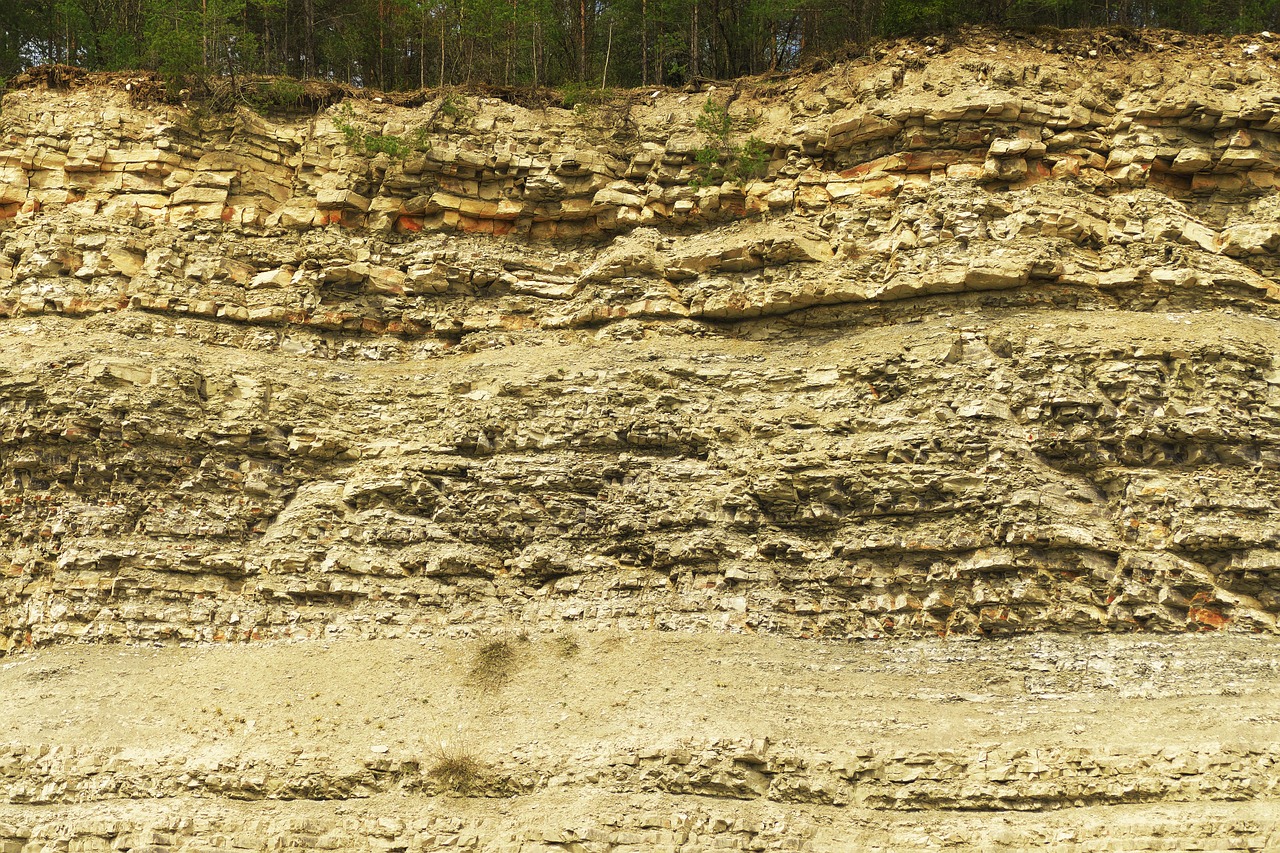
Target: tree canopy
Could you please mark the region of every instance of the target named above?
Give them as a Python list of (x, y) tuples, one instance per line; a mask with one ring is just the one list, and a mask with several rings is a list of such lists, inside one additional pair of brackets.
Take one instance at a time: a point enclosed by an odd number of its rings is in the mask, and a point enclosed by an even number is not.
[(20, 0), (0, 4), (0, 77), (41, 63), (67, 63), (95, 70), (151, 69), (167, 75), (261, 73), (328, 79), (391, 90), (468, 83), (556, 85), (638, 85), (679, 83), (696, 76), (723, 78), (793, 67), (807, 56), (821, 56), (846, 43), (975, 23), (1025, 27), (1160, 26), (1192, 32), (1245, 32), (1280, 26), (1280, 0), (237, 0), (235, 0)]

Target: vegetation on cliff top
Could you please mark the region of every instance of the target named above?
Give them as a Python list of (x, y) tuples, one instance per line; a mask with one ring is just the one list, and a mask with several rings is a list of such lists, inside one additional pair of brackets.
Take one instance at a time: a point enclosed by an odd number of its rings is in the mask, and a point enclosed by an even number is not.
[(829, 55), (847, 43), (976, 23), (1018, 27), (1167, 27), (1196, 32), (1241, 32), (1280, 27), (1280, 0), (804, 0), (360, 0), (47, 0), (0, 3), (0, 76), (10, 76), (31, 64), (64, 63), (96, 70), (150, 69), (172, 76), (267, 73), (328, 80), (392, 90), (459, 84), (544, 85), (625, 85), (678, 84), (699, 76), (723, 78), (793, 67), (806, 58)]

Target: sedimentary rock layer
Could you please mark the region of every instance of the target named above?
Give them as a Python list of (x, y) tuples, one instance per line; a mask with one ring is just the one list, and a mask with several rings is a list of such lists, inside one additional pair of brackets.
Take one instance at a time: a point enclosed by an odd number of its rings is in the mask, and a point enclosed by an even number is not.
[[(422, 108), (358, 97), (303, 117), (142, 102), (106, 76), (69, 90), (9, 92), (0, 115), (0, 635), (14, 736), (0, 747), (0, 850), (246, 847), (247, 841), (346, 849), (859, 849), (1040, 847), (1158, 849), (1163, 840), (1261, 850), (1276, 845), (1276, 712), (1259, 685), (1273, 685), (1280, 596), (1280, 224), (1280, 54), (1271, 39), (1194, 39), (1170, 34), (1004, 39), (976, 33), (926, 44), (896, 43), (824, 71), (677, 91), (643, 90), (571, 112), (458, 93), (428, 93)], [(510, 662), (589, 647), (592, 663), (537, 670), (546, 685), (573, 691), (593, 665), (614, 672), (700, 673), (696, 695), (649, 690), (645, 734), (554, 732), (574, 717), (531, 723), (512, 710), (565, 700), (458, 673), (381, 700), (399, 714), (413, 697), (449, 697), (438, 717), (449, 728), (481, 707), (493, 726), (483, 777), (461, 786), (422, 743), (383, 741), (377, 707), (328, 728), (315, 697), (266, 681), (271, 711), (179, 707), (214, 676), (125, 702), (167, 735), (67, 728), (77, 717), (36, 711), (59, 697), (60, 662), (27, 684), (23, 667), (90, 654), (76, 643), (162, 647), (195, 667), (210, 644), (245, 643), (245, 679), (286, 648), (298, 672), (330, 642), (350, 652), (327, 676), (342, 685), (394, 652), (407, 684), (419, 648), (442, 673), (490, 653)], [(893, 713), (824, 703), (839, 669), (821, 669), (831, 641), (864, 641), (943, 687), (911, 707), (954, 738), (916, 742)], [(726, 725), (727, 686), (770, 682), (769, 669), (703, 678), (708, 648), (736, 635), (817, 669), (752, 701), (769, 724)], [(1022, 723), (1097, 676), (1113, 667), (1083, 704), (1123, 709), (1138, 735)], [(1018, 671), (1022, 690), (976, 700), (1009, 674), (930, 669), (969, 642)], [(1038, 633), (1072, 649), (1071, 686), (1013, 663)], [(1197, 691), (1122, 695), (1147, 673), (1211, 674)], [(1124, 665), (1107, 642), (1189, 632), (1158, 659), (1137, 639)], [(960, 811), (1064, 810), (995, 828)], [(959, 704), (984, 726), (956, 730), (928, 704)], [(650, 654), (610, 664), (609, 649), (640, 637)], [(592, 718), (626, 720), (621, 682), (592, 689), (622, 692)], [(725, 109), (730, 133), (708, 137), (698, 119)], [(320, 749), (348, 729), (369, 735), (357, 748)], [(798, 734), (820, 712), (846, 729)], [(81, 693), (116, 671), (100, 659)]]
[[(1277, 611), (1275, 302), (1277, 94), (1267, 53), (1208, 42), (1155, 50), (1116, 84), (1118, 64), (1000, 44), (993, 54), (970, 45), (927, 60), (908, 47), (843, 72), (695, 93), (634, 93), (580, 113), (451, 96), (421, 110), (350, 101), (305, 121), (134, 104), (111, 87), (11, 93), (5, 103), (5, 250), (1, 264), (6, 572), (0, 642), (8, 648), (66, 638), (199, 639), (311, 636), (338, 629), (383, 637), (501, 619), (765, 630), (835, 638), (889, 633), (1218, 628), (1273, 630)], [(726, 104), (736, 130), (767, 141), (767, 175), (706, 187), (696, 151), (717, 142), (694, 128), (705, 103)], [(396, 139), (396, 158), (367, 150), (373, 139)]]
[(61, 840), (104, 850), (151, 844), (181, 850), (224, 848), (557, 850), (852, 849), (1155, 850), (1172, 841), (1178, 849), (1269, 850), (1280, 841), (1278, 680), (1273, 641), (1253, 635), (1181, 636), (1113, 635), (1085, 643), (1075, 635), (838, 644), (728, 634), (576, 632), (533, 638), (509, 637), (505, 668), (477, 670), (493, 653), (492, 638), (231, 644), (190, 649), (67, 645), (17, 656), (0, 671), (0, 689), (19, 712), (8, 722), (13, 742), (0, 745), (0, 841), (30, 852)]

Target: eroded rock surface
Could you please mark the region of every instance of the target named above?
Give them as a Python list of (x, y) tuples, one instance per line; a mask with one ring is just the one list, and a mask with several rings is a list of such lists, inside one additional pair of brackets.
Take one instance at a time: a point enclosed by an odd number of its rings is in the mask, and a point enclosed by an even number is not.
[[(981, 637), (1063, 631), (1086, 646), (1097, 632), (1276, 632), (1280, 606), (1280, 224), (1280, 89), (1273, 41), (1170, 39), (1091, 57), (1032, 42), (968, 37), (941, 51), (903, 44), (823, 73), (688, 92), (639, 91), (587, 111), (532, 110), (493, 99), (438, 97), (419, 110), (354, 99), (302, 120), (137, 103), (108, 81), (67, 91), (21, 90), (4, 96), (0, 159), (0, 655), (76, 641), (178, 644), (281, 640), (409, 640), (571, 630), (753, 633), (801, 641)], [(1032, 758), (997, 748), (813, 758), (805, 746), (743, 762), (757, 735), (637, 746), (629, 760), (546, 754), (537, 761), (583, 765), (564, 785), (606, 785), (615, 796), (732, 797), (775, 807), (997, 809), (1230, 800), (1275, 803), (1275, 742), (1164, 755), (1156, 734), (1147, 750), (1113, 756), (1066, 742)], [(25, 739), (0, 753), (9, 804), (72, 809), (98, 798), (430, 796), (419, 759), (392, 756), (349, 767), (289, 763), (269, 752), (193, 773), (182, 761), (133, 764), (117, 743), (54, 746)], [(448, 832), (497, 849), (648, 849), (836, 843), (701, 813), (683, 821), (627, 818), (599, 837), (529, 838), (462, 822)], [(707, 101), (729, 104), (735, 145), (757, 136), (769, 154), (764, 175), (708, 185), (699, 168), (697, 117)], [(427, 817), (385, 834), (391, 847), (432, 850), (443, 832)], [(0, 809), (0, 845), (35, 850), (45, 836)], [(104, 840), (176, 831), (123, 816), (117, 830), (74, 830)], [(513, 769), (489, 795), (549, 797)], [(1261, 822), (1238, 849), (1275, 843), (1275, 823)], [(703, 818), (717, 838), (689, 839)]]

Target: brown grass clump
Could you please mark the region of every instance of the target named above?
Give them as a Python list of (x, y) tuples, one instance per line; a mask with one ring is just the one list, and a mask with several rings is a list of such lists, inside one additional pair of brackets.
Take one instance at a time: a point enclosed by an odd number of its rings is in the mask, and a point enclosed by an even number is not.
[(581, 649), (580, 645), (574, 636), (566, 634), (559, 634), (552, 638), (551, 642), (558, 656), (566, 659), (577, 655)]
[(468, 745), (441, 741), (435, 747), (435, 754), (426, 774), (445, 791), (464, 796), (483, 787), (487, 774), (487, 767)]
[(491, 640), (481, 646), (472, 660), (469, 672), (469, 679), (471, 683), (483, 690), (497, 690), (509, 681), (518, 667), (518, 653), (512, 640), (505, 639)]

